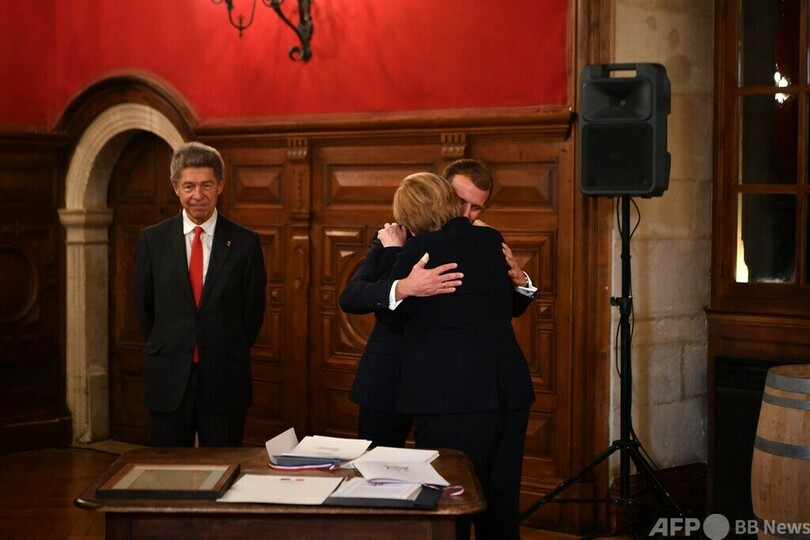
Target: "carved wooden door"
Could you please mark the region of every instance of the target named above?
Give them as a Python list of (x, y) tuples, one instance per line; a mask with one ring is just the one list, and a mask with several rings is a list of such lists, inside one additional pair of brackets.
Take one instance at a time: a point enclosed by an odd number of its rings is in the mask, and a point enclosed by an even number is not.
[(112, 172), (108, 194), (108, 204), (114, 214), (110, 235), (109, 278), (110, 325), (109, 330), (110, 343), (109, 348), (110, 437), (116, 440), (139, 444), (149, 444), (149, 415), (143, 403), (142, 357), (143, 341), (138, 324), (132, 298), (132, 284), (135, 250), (139, 233), (142, 228), (159, 222), (179, 212), (180, 204), (169, 183), (169, 166), (172, 150), (163, 140), (152, 134), (142, 133), (131, 139), (122, 152)]
[(497, 179), (492, 202), (482, 219), (501, 231), (523, 268), (529, 273), (538, 289), (537, 298), (525, 315), (514, 321), (517, 337), (529, 364), (538, 401), (532, 406), (524, 462), (524, 506), (564, 478), (570, 472), (573, 449), (570, 442), (577, 439), (572, 420), (572, 354), (573, 240), (573, 188), (570, 180), (571, 168), (564, 140), (540, 136), (504, 137), (422, 134), (393, 140), (366, 134), (366, 141), (340, 141), (346, 146), (320, 146), (312, 151), (312, 279), (310, 300), (309, 381), (312, 432), (340, 436), (355, 436), (357, 407), (347, 399), (360, 356), (374, 322), (372, 315), (360, 316), (342, 314), (338, 301), (339, 294), (368, 251), (377, 228), (392, 219), (391, 202), (397, 186), (406, 175), (421, 170), (440, 172), (446, 162), (465, 155), (484, 161)]

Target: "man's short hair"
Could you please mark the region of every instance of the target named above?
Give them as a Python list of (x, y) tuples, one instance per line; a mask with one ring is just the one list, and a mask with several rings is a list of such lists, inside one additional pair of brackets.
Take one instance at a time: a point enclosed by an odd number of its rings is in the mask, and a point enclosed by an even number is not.
[(489, 170), (479, 161), (469, 158), (464, 158), (452, 162), (444, 168), (442, 176), (450, 182), (455, 175), (460, 174), (469, 178), (476, 187), (481, 190), (487, 192), (487, 199), (484, 204), (488, 203), (492, 195), (494, 180), (493, 176)]
[(214, 148), (198, 142), (189, 142), (182, 145), (175, 150), (172, 157), (170, 169), (170, 179), (174, 184), (178, 181), (183, 170), (187, 168), (213, 168), (214, 176), (218, 182), (222, 180), (224, 176), (224, 162), (219, 152)]

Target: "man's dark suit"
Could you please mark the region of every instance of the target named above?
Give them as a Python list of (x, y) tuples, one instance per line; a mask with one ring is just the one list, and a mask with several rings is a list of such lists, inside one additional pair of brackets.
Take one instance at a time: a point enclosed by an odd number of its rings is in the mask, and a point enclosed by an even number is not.
[(517, 538), (519, 534), (517, 517), (522, 457), (529, 406), (535, 399), (527, 363), (514, 335), (511, 320), (526, 309), (514, 303), (513, 289), (501, 249), (503, 238), (496, 229), (473, 226), (465, 217), (451, 219), (440, 231), (421, 234), (406, 243), (391, 274), (392, 279), (405, 277), (425, 252), (429, 253), (428, 268), (455, 261), (464, 276), (461, 286), (452, 294), (405, 299), (394, 313), (403, 320), (404, 333), (401, 378), (397, 407), (400, 413), (413, 414), (417, 447), (462, 449), (472, 459), (487, 497), (488, 509), (476, 524), (476, 538)]
[(358, 425), (358, 437), (372, 440), (375, 445), (403, 447), (411, 427), (410, 416), (396, 414), (395, 409), (398, 392), (402, 342), (402, 328), (399, 323), (386, 316), (391, 281), (386, 279), (401, 248), (397, 247), (384, 247), (376, 238), (364, 261), (352, 276), (340, 296), (340, 307), (345, 313), (364, 314), (375, 312), (375, 325), (369, 337), (358, 367), (349, 398), (360, 406)]
[(178, 216), (142, 230), (135, 254), (134, 299), (139, 323), (145, 340), (143, 373), (145, 405), (153, 413), (172, 413), (183, 403), (192, 366), (192, 356), (195, 342), (199, 348), (197, 407), (204, 413), (214, 415), (246, 410), (252, 402), (252, 387), (250, 369), (250, 348), (256, 340), (264, 316), (266, 275), (258, 235), (219, 214), (199, 308), (195, 305), (189, 279), (182, 211)]

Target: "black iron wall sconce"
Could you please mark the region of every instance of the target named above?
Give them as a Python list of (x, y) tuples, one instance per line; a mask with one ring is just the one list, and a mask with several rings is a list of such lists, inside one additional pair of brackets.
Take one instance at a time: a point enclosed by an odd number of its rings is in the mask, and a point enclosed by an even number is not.
[[(293, 30), (299, 39), (301, 45), (290, 47), (288, 54), (291, 60), (308, 61), (311, 57), (310, 41), (313, 29), (310, 7), (311, 0), (298, 0), (299, 22), (296, 27), (284, 14), (281, 9), (284, 0), (260, 0), (264, 5), (273, 9), (283, 22)], [(252, 0), (250, 15), (246, 22), (243, 14), (239, 14), (234, 20), (234, 0), (211, 0), (215, 4), (220, 4), (224, 1), (227, 7), (230, 24), (238, 30), (241, 37), (243, 31), (249, 27), (253, 22), (257, 0)]]

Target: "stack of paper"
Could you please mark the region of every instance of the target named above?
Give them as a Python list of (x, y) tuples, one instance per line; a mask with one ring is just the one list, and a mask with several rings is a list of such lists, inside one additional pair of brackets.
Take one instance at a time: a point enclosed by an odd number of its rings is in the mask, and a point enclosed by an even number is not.
[(355, 467), (370, 484), (382, 485), (389, 484), (408, 484), (419, 485), (439, 489), (448, 486), (449, 482), (440, 475), (430, 463), (418, 462), (409, 463), (403, 462), (385, 462), (355, 461)]
[(343, 461), (354, 460), (362, 455), (371, 444), (369, 440), (350, 439), (320, 436), (307, 436), (299, 444), (293, 427), (283, 433), (266, 442), (266, 448), (271, 462), (275, 465), (291, 467), (330, 464), (338, 467)]

